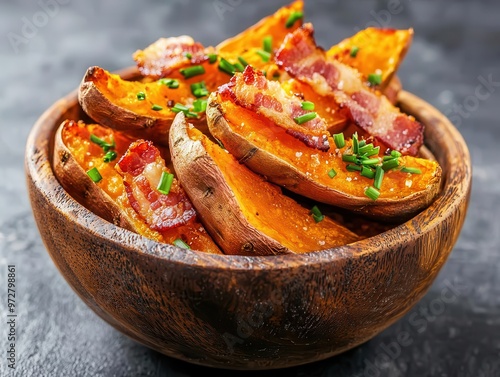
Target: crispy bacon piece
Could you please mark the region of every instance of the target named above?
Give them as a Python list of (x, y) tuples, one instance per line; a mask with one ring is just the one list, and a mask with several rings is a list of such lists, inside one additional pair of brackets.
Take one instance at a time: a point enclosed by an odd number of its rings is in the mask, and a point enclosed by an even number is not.
[(300, 100), (293, 96), (288, 95), (283, 89), (278, 82), (267, 80), (261, 72), (253, 69), (249, 64), (243, 72), (234, 74), (229, 83), (222, 85), (219, 89), (219, 94), (224, 98), (230, 100), (236, 104), (255, 112), (261, 114), (272, 121), (277, 125), (285, 129), (287, 133), (300, 140), (310, 147), (325, 151), (329, 150), (330, 146), (328, 140), (327, 123), (319, 116), (300, 125), (295, 122), (293, 119), (309, 112), (302, 109)]
[(313, 27), (309, 22), (288, 35), (275, 55), (276, 63), (293, 77), (310, 85), (319, 94), (325, 96), (331, 96), (340, 107), (346, 111), (348, 117), (361, 129), (372, 136), (380, 143), (392, 150), (397, 150), (402, 153), (415, 156), (423, 142), (423, 125), (410, 116), (402, 113), (382, 94), (365, 85), (359, 72), (352, 68), (332, 58), (327, 57), (325, 51), (315, 44)]
[(118, 171), (123, 177), (126, 192), (131, 206), (146, 222), (152, 229), (163, 232), (186, 224), (196, 216), (196, 212), (184, 191), (174, 178), (169, 194), (165, 195), (159, 192), (156, 188), (164, 171), (169, 172), (157, 148), (149, 141), (138, 140), (132, 144), (116, 165)]
[[(199, 64), (207, 60), (210, 49), (206, 49), (201, 43), (196, 42), (189, 36), (184, 35), (179, 37), (161, 38), (147, 47), (143, 50), (138, 50), (132, 55), (142, 75), (158, 79), (166, 76), (176, 69), (188, 65), (194, 64)], [(190, 58), (185, 56), (190, 53)]]

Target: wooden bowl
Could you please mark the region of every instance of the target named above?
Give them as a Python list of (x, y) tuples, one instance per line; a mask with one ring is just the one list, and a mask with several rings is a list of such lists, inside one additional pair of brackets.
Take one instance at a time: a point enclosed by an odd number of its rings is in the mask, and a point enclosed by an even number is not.
[[(468, 149), (461, 135), (445, 117), (429, 104), (407, 92), (400, 92), (400, 105), (405, 112), (415, 115), (426, 127), (426, 144), (442, 166), (444, 182), (441, 194), (431, 206), (407, 222), (381, 234), (343, 247), (300, 255), (256, 257), (213, 255), (158, 243), (118, 227), (100, 218), (75, 201), (56, 180), (51, 165), (53, 136), (58, 125), (66, 118), (80, 119), (85, 117), (78, 103), (76, 91), (57, 102), (45, 112), (35, 124), (28, 139), (25, 158), (27, 182), (32, 208), (40, 234), (53, 261), (69, 284), (87, 305), (112, 326), (133, 339), (168, 356), (204, 366), (234, 369), (268, 369), (288, 367), (325, 359), (348, 350), (369, 340), (407, 313), (425, 294), (446, 261), (460, 233), (466, 214), (471, 186), (471, 164)], [(131, 69), (120, 72), (127, 80), (138, 73)]]

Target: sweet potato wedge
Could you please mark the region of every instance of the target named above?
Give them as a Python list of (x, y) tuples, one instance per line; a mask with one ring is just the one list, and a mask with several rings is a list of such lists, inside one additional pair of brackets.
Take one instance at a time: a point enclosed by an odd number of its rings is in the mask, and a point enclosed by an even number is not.
[[(347, 139), (344, 148), (335, 148), (335, 142), (331, 137), (328, 142), (334, 147), (327, 151), (323, 151), (309, 147), (262, 115), (238, 105), (216, 93), (211, 94), (207, 109), (207, 119), (210, 131), (236, 159), (245, 164), (252, 170), (264, 176), (270, 181), (306, 197), (385, 221), (398, 221), (407, 219), (429, 205), (440, 190), (441, 169), (437, 162), (409, 156), (399, 157), (397, 169), (385, 172), (379, 198), (373, 200), (365, 195), (366, 189), (373, 185), (373, 179), (361, 176), (359, 171), (349, 171), (347, 167), (348, 163), (343, 160), (343, 154), (349, 154), (351, 147), (351, 141)], [(421, 170), (421, 174), (404, 173), (399, 168), (403, 166), (413, 167)], [(370, 158), (377, 158), (382, 162), (382, 154)]]
[(122, 132), (137, 138), (144, 138), (162, 145), (168, 145), (168, 130), (176, 114), (174, 106), (178, 103), (189, 108), (193, 123), (202, 126), (204, 122), (204, 112), (195, 112), (193, 105), (197, 98), (192, 92), (191, 84), (204, 82), (209, 92), (225, 81), (214, 81), (212, 75), (213, 71), (187, 79), (180, 77), (178, 73), (173, 75), (171, 79), (176, 80), (171, 89), (167, 84), (169, 81), (162, 80), (150, 82), (132, 81), (123, 80), (119, 75), (111, 73), (99, 67), (91, 67), (87, 71), (80, 85), (78, 95), (79, 102), (83, 109), (95, 122)]
[[(200, 251), (218, 254), (222, 253), (198, 220), (196, 214), (189, 212), (191, 216), (184, 221), (175, 223), (176, 218), (160, 216), (155, 222), (170, 221), (173, 226), (154, 227), (135, 209), (130, 200), (130, 192), (121, 175), (116, 168), (116, 164), (126, 156), (130, 147), (135, 141), (127, 136), (96, 124), (88, 124), (67, 120), (58, 128), (55, 139), (53, 163), (55, 174), (62, 185), (75, 199), (99, 216), (117, 225), (157, 241), (171, 244), (180, 239), (191, 248)], [(105, 163), (103, 157), (106, 153), (103, 147), (91, 141), (91, 134), (111, 145), (115, 145), (108, 150), (116, 153), (115, 159)], [(94, 182), (86, 172), (92, 168), (96, 168), (102, 178), (98, 182)], [(168, 172), (163, 160), (158, 158), (156, 169)], [(172, 192), (182, 192), (176, 180), (172, 184)], [(177, 218), (181, 215), (176, 213)], [(159, 155), (160, 151), (155, 149)], [(137, 169), (137, 158), (135, 165)], [(151, 209), (147, 210), (154, 213)]]
[(382, 75), (382, 81), (379, 86), (381, 90), (385, 89), (397, 71), (407, 52), (412, 42), (414, 32), (412, 28), (398, 30), (369, 27), (358, 32), (352, 36), (331, 47), (327, 52), (327, 57), (335, 59), (356, 69), (363, 75), (365, 81), (367, 81), (370, 74), (378, 73)]
[(281, 192), (280, 188), (268, 182), (241, 164), (229, 153), (187, 122), (184, 114), (179, 113), (174, 120), (169, 137), (173, 164), (178, 175), (184, 186), (187, 193), (200, 215), (201, 221), (225, 254), (254, 255), (270, 255), (288, 253), (303, 253), (335, 247), (356, 241), (359, 237), (329, 217), (314, 219), (309, 210)]

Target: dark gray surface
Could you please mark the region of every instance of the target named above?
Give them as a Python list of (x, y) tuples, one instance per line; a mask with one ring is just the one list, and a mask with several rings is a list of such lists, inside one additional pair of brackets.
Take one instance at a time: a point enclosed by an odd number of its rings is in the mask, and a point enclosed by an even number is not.
[[(45, 250), (33, 220), (25, 188), (23, 158), (25, 142), (32, 125), (45, 108), (77, 86), (86, 68), (95, 64), (112, 71), (133, 64), (131, 54), (161, 37), (188, 34), (209, 46), (240, 31), (288, 2), (273, 0), (245, 1), (219, 0), (230, 7), (221, 17), (214, 8), (215, 1), (176, 0), (123, 2), (64, 0), (44, 19), (39, 1), (2, 1), (0, 5), (0, 58), (1, 64), (0, 117), (0, 287), (6, 287), (7, 264), (15, 264), (17, 271), (17, 367), (13, 373), (6, 365), (7, 341), (7, 288), (0, 288), (0, 374), (22, 376), (191, 376), (206, 374), (210, 370), (165, 357), (134, 342), (111, 328), (82, 303), (59, 274)], [(468, 143), (473, 161), (473, 190), (466, 222), (451, 256), (430, 291), (408, 315), (367, 343), (340, 356), (321, 362), (282, 371), (262, 372), (258, 375), (315, 376), (461, 376), (487, 377), (500, 376), (500, 226), (496, 216), (500, 211), (500, 163), (498, 158), (500, 85), (493, 86), (491, 96), (478, 98), (475, 91), (482, 78), (500, 82), (500, 3), (492, 0), (463, 1), (330, 1), (306, 1), (306, 19), (314, 23), (318, 42), (326, 48), (374, 22), (382, 26), (415, 27), (415, 40), (399, 73), (404, 87), (428, 101), (451, 117)], [(24, 22), (38, 16), (39, 29), (23, 35)], [(26, 38), (25, 43), (15, 45), (9, 42), (9, 32)], [(396, 348), (395, 343), (404, 332), (408, 332), (410, 341)], [(452, 287), (453, 296), (441, 296), (445, 287)], [(217, 375), (230, 376), (235, 372), (215, 370)], [(250, 372), (238, 372), (243, 375), (254, 375)]]

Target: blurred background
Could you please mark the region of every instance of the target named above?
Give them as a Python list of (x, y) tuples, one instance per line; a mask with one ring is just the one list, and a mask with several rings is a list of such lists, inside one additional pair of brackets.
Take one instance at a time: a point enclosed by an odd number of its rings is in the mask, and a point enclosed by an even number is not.
[[(214, 45), (246, 28), (289, 2), (281, 0), (171, 0), (151, 0), (131, 2), (87, 0), (0, 0), (0, 215), (0, 287), (7, 279), (7, 265), (15, 263), (17, 270), (17, 368), (10, 370), (6, 363), (7, 326), (0, 326), (0, 376), (195, 376), (212, 372), (219, 376), (252, 375), (257, 373), (212, 370), (171, 359), (134, 342), (111, 328), (84, 305), (59, 274), (45, 250), (33, 220), (25, 186), (23, 161), (26, 139), (34, 122), (54, 101), (76, 88), (88, 66), (97, 65), (111, 71), (133, 65), (132, 54), (160, 38), (188, 34), (205, 45)], [(500, 211), (500, 161), (498, 157), (500, 90), (500, 2), (492, 0), (358, 0), (305, 0), (305, 20), (314, 23), (318, 43), (326, 48), (368, 26), (416, 29), (414, 41), (399, 72), (403, 87), (428, 101), (450, 117), (468, 143), (473, 161), (473, 191), (464, 228), (450, 258), (427, 295), (406, 316), (372, 340), (342, 355), (317, 363), (283, 370), (258, 373), (265, 376), (460, 376), (500, 377), (500, 234), (497, 215)], [(0, 316), (2, 324), (6, 316), (7, 291), (3, 287), (0, 291)], [(409, 332), (411, 341), (404, 346), (394, 347), (401, 332)], [(454, 295), (443, 301), (443, 289)]]

